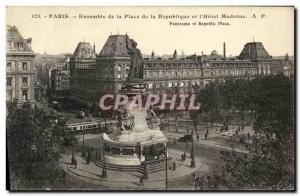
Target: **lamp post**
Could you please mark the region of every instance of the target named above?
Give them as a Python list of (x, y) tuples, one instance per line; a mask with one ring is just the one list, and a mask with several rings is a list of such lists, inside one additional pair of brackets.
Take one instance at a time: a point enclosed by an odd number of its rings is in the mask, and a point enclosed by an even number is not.
[(165, 179), (166, 177), (165, 181), (166, 191), (168, 188), (168, 166), (167, 151), (167, 143), (165, 143)]
[(148, 178), (147, 164), (145, 160), (144, 165), (144, 170), (143, 179), (147, 180)]
[(195, 162), (194, 148), (193, 144), (194, 140), (192, 137), (192, 142), (191, 146), (192, 144), (191, 149), (191, 163), (190, 167), (193, 168), (195, 168), (196, 167)]
[(169, 115), (168, 117), (168, 133), (169, 131)]
[(83, 132), (85, 132), (83, 129), (82, 134), (83, 139), (82, 142), (82, 157), (84, 157), (86, 155), (84, 147), (85, 147), (85, 141), (84, 137), (85, 133)]
[(103, 156), (103, 165), (101, 178), (107, 178), (106, 164), (105, 159), (105, 149), (103, 149), (103, 154), (102, 152)]
[(189, 130), (189, 123), (187, 118), (187, 134)]

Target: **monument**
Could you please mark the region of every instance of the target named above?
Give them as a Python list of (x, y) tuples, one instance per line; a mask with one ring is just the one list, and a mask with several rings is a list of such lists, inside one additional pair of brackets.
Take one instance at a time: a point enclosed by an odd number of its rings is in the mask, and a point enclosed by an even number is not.
[(135, 100), (137, 96), (142, 100), (146, 99), (148, 95), (146, 88), (147, 86), (143, 79), (143, 61), (141, 53), (137, 47), (137, 43), (126, 35), (126, 47), (131, 58), (131, 63), (129, 73), (126, 82), (123, 83), (122, 88), (119, 93), (127, 96), (129, 100), (127, 104), (119, 108), (118, 113), (118, 128), (110, 135), (103, 133), (103, 147), (105, 164), (116, 166), (120, 169), (123, 166), (139, 166), (146, 171), (147, 165), (149, 163), (164, 161), (167, 155), (166, 150), (167, 137), (159, 129), (159, 120), (152, 108), (146, 109), (137, 105), (129, 106), (131, 102)]

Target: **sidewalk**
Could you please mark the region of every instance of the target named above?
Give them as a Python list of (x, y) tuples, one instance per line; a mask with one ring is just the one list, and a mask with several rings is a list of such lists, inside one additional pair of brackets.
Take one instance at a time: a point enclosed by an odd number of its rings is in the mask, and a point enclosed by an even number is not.
[[(101, 178), (102, 172), (102, 168), (98, 167), (95, 163), (86, 164), (86, 161), (79, 155), (81, 154), (76, 154), (77, 168), (74, 168), (74, 166), (69, 165), (71, 159), (71, 155), (65, 155), (61, 158), (60, 163), (63, 169), (67, 172), (73, 176), (78, 178), (86, 182), (90, 182), (94, 184), (99, 184), (110, 187), (114, 187), (111, 189), (137, 189), (142, 188), (139, 186), (140, 176), (143, 174), (136, 172), (129, 172), (113, 171), (107, 170), (107, 178)], [(187, 154), (187, 159), (183, 162), (181, 162), (180, 157), (183, 152), (173, 149), (169, 149), (169, 153), (170, 155), (176, 163), (176, 169), (175, 171), (168, 169), (168, 181), (171, 182), (190, 176), (195, 172), (200, 170), (200, 172), (208, 170), (208, 166), (201, 163), (199, 157), (195, 157), (196, 168), (190, 168), (190, 164), (191, 160), (189, 154)], [(165, 170), (163, 171), (148, 174), (148, 180), (144, 180), (144, 188), (149, 189), (165, 189)], [(192, 184), (188, 182), (188, 187), (192, 186)]]

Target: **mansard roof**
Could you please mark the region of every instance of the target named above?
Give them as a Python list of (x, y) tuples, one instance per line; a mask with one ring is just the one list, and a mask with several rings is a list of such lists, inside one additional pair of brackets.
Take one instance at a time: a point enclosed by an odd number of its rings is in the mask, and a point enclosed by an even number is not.
[(88, 42), (79, 42), (73, 54), (73, 57), (78, 58), (96, 58), (96, 55), (94, 47), (93, 49), (90, 43)]
[(245, 45), (242, 51), (239, 56), (239, 59), (252, 59), (250, 60), (257, 59), (270, 59), (272, 58), (268, 53), (261, 42), (250, 42)]
[(129, 53), (128, 55), (128, 50), (126, 47), (126, 35), (110, 35), (107, 40), (105, 44), (99, 54), (100, 57), (130, 57)]
[(24, 39), (18, 29), (14, 26), (6, 25), (6, 48), (7, 52), (32, 52), (31, 45), (32, 38)]

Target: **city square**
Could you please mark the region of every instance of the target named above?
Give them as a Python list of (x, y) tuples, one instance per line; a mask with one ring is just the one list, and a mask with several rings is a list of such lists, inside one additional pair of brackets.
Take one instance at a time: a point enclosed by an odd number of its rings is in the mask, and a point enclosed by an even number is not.
[[(47, 50), (36, 52), (35, 38), (24, 38), (30, 35), (29, 31), (10, 22), (6, 26), (6, 120), (8, 148), (9, 184), (11, 190), (82, 191), (269, 191), (290, 191), (295, 189), (294, 140), (294, 99), (295, 63), (294, 54), (290, 51), (278, 50), (279, 44), (271, 48), (269, 40), (259, 36), (258, 41), (253, 38), (237, 44), (234, 39), (224, 41), (222, 36), (212, 40), (216, 41), (221, 53), (214, 49), (208, 52), (196, 44), (196, 52), (188, 54), (165, 46), (170, 53), (166, 54), (156, 52), (160, 43), (143, 35), (137, 35), (134, 29), (128, 28), (128, 32), (107, 33), (87, 41), (74, 38), (70, 33), (67, 41), (72, 43), (73, 48), (57, 54), (48, 54)], [(89, 13), (75, 14), (68, 13), (62, 14), (40, 15), (36, 18), (69, 20), (74, 21), (86, 19), (113, 20), (121, 15), (106, 14), (102, 9), (103, 14)], [(236, 19), (250, 20), (252, 14), (247, 17), (243, 14), (225, 14), (199, 15), (201, 19)], [(188, 14), (171, 14), (155, 15), (162, 20), (180, 19), (184, 21), (193, 18)], [(146, 20), (147, 16), (124, 12), (124, 18), (131, 22), (138, 20)], [(54, 41), (48, 45), (55, 45), (59, 51), (65, 44)], [(216, 22), (217, 26), (230, 26), (228, 22)], [(20, 8), (11, 8), (13, 14)], [(237, 50), (232, 50), (234, 43)], [(198, 41), (196, 35), (193, 41)]]

